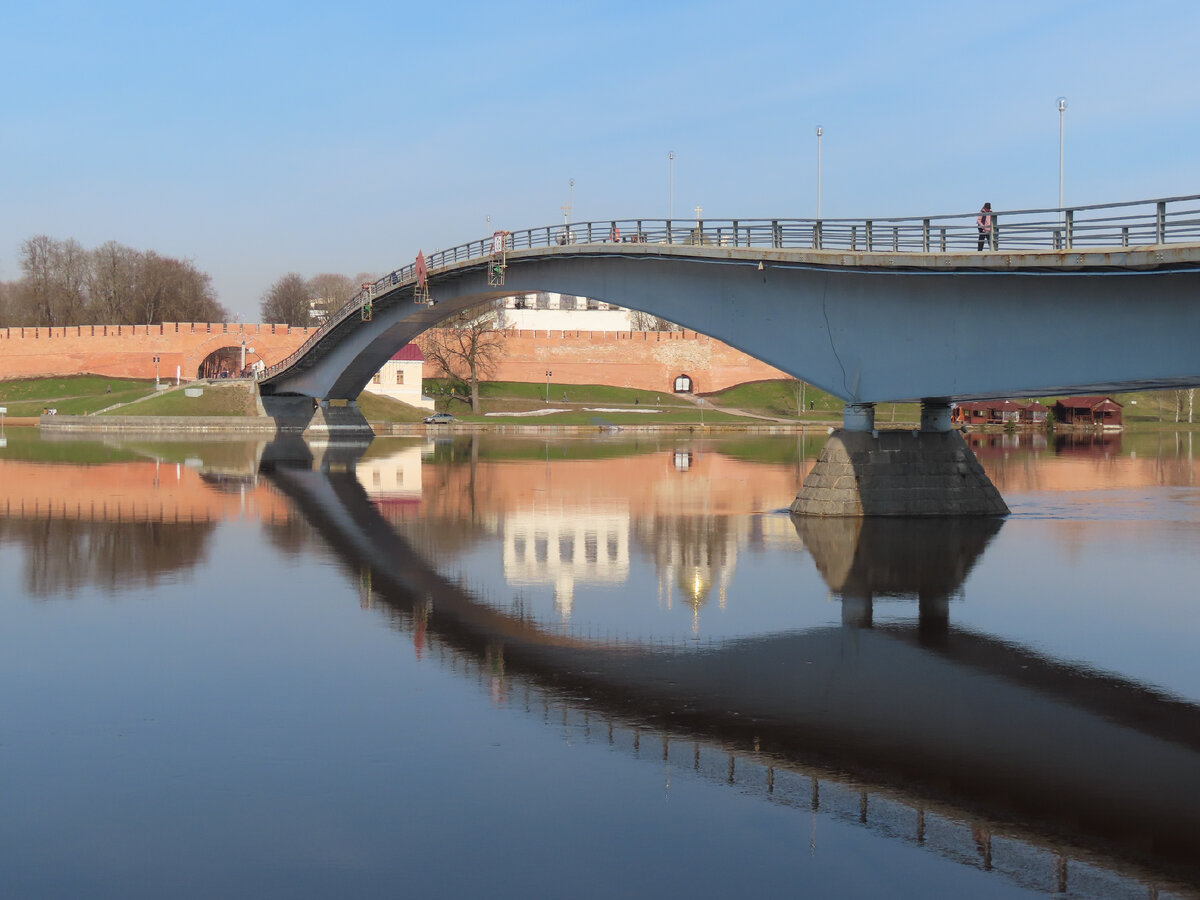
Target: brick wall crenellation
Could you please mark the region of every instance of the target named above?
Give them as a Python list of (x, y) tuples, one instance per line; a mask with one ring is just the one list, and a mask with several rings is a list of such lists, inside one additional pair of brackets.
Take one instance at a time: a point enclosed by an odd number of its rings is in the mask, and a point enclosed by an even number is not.
[(316, 329), (291, 327), (282, 324), (250, 323), (167, 322), (153, 325), (123, 325), (21, 326), (0, 328), (0, 379), (24, 378), (86, 373), (116, 377), (155, 378), (154, 356), (159, 356), (159, 375), (173, 380), (177, 365), (184, 380), (196, 379), (201, 362), (212, 352), (223, 347), (239, 347), (241, 335), (254, 341), (255, 356), (261, 358), (269, 365), (282, 359), (296, 349)]
[[(513, 330), (501, 332), (504, 352), (493, 378), (504, 381), (544, 382), (546, 369), (552, 369), (555, 384), (608, 384), (616, 386), (670, 392), (678, 375), (689, 375), (695, 392), (717, 391), (744, 382), (787, 377), (784, 373), (714, 339), (694, 331), (659, 332), (568, 330)], [(158, 373), (163, 379), (173, 380), (178, 366), (183, 380), (195, 379), (202, 361), (217, 349), (240, 346), (240, 336), (252, 339), (256, 357), (271, 365), (293, 353), (316, 330), (279, 324), (171, 322), (153, 325), (100, 325), (0, 328), (0, 380), (86, 373), (113, 377), (152, 378), (156, 375), (154, 357), (159, 357)], [(437, 375), (426, 366), (425, 377)]]

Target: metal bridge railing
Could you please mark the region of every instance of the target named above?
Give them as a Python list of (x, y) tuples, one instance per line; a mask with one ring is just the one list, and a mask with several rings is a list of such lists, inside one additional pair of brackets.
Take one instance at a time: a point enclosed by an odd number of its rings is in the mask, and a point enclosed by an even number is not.
[[(617, 219), (549, 225), (507, 233), (505, 240), (508, 251), (560, 246), (610, 244), (615, 249), (626, 245), (643, 244), (896, 253), (976, 252), (979, 244), (978, 212), (916, 218), (834, 219)], [(983, 249), (1015, 252), (1141, 246), (1174, 243), (1200, 243), (1200, 194), (1102, 205), (992, 212), (992, 231)], [(267, 370), (263, 378), (270, 378), (290, 367), (324, 336), (362, 308), (365, 301), (399, 287), (411, 286), (415, 278), (415, 262), (387, 273), (337, 311), (295, 352)], [(491, 235), (430, 254), (426, 261), (430, 275), (446, 266), (491, 255)]]

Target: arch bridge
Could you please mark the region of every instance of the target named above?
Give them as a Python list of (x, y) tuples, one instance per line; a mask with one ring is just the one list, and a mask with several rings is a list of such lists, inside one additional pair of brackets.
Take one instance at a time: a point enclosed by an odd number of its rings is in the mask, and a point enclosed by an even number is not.
[[(1152, 200), (1064, 209), (994, 211), (982, 230), (975, 214), (886, 219), (613, 220), (556, 225), (498, 234), (445, 250), (392, 272), (367, 287), (292, 355), (267, 371), (260, 387), (265, 398), (291, 395), (352, 401), (395, 350), (429, 328), (493, 298), (541, 290), (583, 296), (651, 313), (713, 337), (846, 401), (845, 432), (874, 435), (874, 406), (879, 402), (920, 401), (922, 436), (950, 433), (950, 403), (961, 400), (1176, 388), (1200, 385), (1200, 361), (1194, 349), (1200, 328), (1200, 194)], [(863, 455), (898, 449), (857, 443), (827, 478), (855, 477), (850, 494), (795, 511), (827, 514), (1000, 513), (1007, 511), (994, 489), (982, 504), (975, 474), (958, 445), (943, 448), (965, 491), (961, 505), (934, 490), (927, 505), (862, 502)]]

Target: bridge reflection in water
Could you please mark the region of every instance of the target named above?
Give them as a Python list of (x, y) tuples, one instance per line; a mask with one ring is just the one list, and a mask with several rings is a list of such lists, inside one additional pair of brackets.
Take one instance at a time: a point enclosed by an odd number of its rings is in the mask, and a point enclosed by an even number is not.
[[(719, 647), (693, 650), (616, 645), (558, 632), (490, 605), (441, 573), (386, 522), (353, 474), (360, 447), (325, 447), (318, 460), (299, 442), (280, 441), (263, 451), (263, 471), (382, 603), (435, 652), (468, 658), (494, 690), (561, 720), (589, 740), (605, 740), (814, 814), (819, 810), (967, 863), (1003, 873), (1029, 889), (1091, 895), (1200, 889), (1200, 708), (1114, 676), (1064, 665), (1028, 650), (953, 626), (948, 608), (1000, 523), (802, 521), (798, 528), (824, 580), (846, 605), (842, 626), (729, 641)], [(917, 599), (918, 623), (872, 626), (872, 605), (885, 598)]]

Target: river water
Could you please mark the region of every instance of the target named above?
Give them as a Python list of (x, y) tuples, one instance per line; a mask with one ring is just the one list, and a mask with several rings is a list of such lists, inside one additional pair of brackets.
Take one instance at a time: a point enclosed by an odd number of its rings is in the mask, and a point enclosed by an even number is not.
[(818, 432), (786, 436), (377, 439), (368, 446), (140, 438), (67, 441), (9, 428), (0, 456), (0, 897), (62, 897), (747, 896), (1200, 897), (1200, 556), (1200, 487), (1190, 433), (1089, 436), (971, 435), (972, 445), (1013, 511), (1004, 521), (796, 521), (785, 511), (824, 439)]

